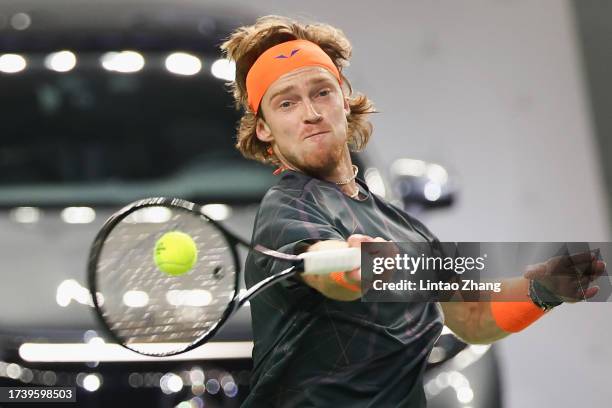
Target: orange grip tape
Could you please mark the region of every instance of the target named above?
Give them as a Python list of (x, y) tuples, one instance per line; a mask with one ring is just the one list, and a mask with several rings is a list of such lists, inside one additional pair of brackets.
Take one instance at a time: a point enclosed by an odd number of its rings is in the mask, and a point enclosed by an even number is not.
[(348, 282), (345, 277), (345, 272), (331, 272), (330, 275), (331, 279), (344, 288), (354, 292), (361, 292), (361, 290), (360, 286)]

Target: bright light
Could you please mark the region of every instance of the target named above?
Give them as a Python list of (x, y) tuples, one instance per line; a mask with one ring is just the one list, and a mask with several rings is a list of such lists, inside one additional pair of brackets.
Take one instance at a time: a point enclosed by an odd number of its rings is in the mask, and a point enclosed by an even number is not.
[(49, 54), (45, 59), (44, 63), (45, 67), (51, 70), (58, 72), (67, 72), (73, 69), (76, 65), (76, 58), (75, 54), (69, 51), (63, 50), (65, 51), (61, 51)]
[(175, 306), (187, 306), (200, 307), (209, 305), (212, 301), (212, 296), (210, 292), (206, 290), (198, 289), (193, 290), (171, 290), (166, 293), (166, 299), (169, 304)]
[(94, 209), (89, 207), (68, 207), (61, 211), (60, 215), (64, 222), (71, 224), (87, 224), (92, 222), (96, 219), (96, 214)]
[(161, 377), (160, 382), (160, 387), (162, 391), (166, 394), (175, 393), (179, 392), (183, 387), (183, 381), (180, 376), (173, 373), (168, 373)]
[(231, 208), (224, 204), (207, 204), (202, 207), (201, 212), (210, 218), (214, 220), (219, 221), (227, 219), (231, 214)]
[(164, 223), (170, 220), (172, 216), (172, 211), (168, 208), (160, 206), (155, 206), (151, 207), (145, 207), (133, 212), (123, 219), (122, 222), (129, 223)]
[(220, 389), (220, 385), (219, 381), (213, 378), (208, 380), (205, 387), (208, 392), (213, 395), (217, 394), (218, 393)]
[(83, 339), (85, 343), (89, 342), (92, 338), (97, 337), (99, 337), (97, 332), (95, 330), (91, 330), (91, 329), (84, 332)]
[(168, 381), (167, 385), (169, 390), (176, 393), (180, 391), (183, 387), (183, 382), (180, 376), (173, 374), (168, 380)]
[[(146, 356), (136, 353), (116, 344), (101, 344), (95, 345), (79, 343), (23, 343), (19, 349), (19, 355), (23, 360), (31, 362), (83, 362), (96, 361), (100, 362), (145, 361), (167, 361), (232, 359), (241, 358), (250, 358), (252, 354), (253, 343), (249, 341), (242, 342), (211, 342), (191, 351), (173, 356), (163, 357)], [(166, 351), (170, 349), (177, 350), (186, 348), (189, 344), (178, 343), (174, 344), (162, 343), (148, 343), (146, 344), (130, 344), (134, 349), (141, 350), (151, 353)]]
[(87, 344), (94, 346), (101, 346), (105, 344), (105, 340), (100, 337), (93, 337), (87, 341)]
[(191, 383), (199, 385), (204, 383), (205, 378), (205, 374), (202, 370), (198, 368), (193, 368), (189, 373)]
[(440, 391), (440, 389), (437, 385), (435, 381), (436, 380), (429, 380), (431, 381), (427, 382), (424, 388), (428, 396), (433, 396), (437, 395)]
[(238, 393), (238, 389), (237, 385), (233, 382), (228, 382), (230, 383), (226, 383), (223, 387), (223, 390), (227, 397), (234, 398)]
[(189, 408), (202, 408), (204, 407), (204, 403), (203, 400), (199, 397), (194, 397), (189, 401), (190, 405)]
[(382, 197), (385, 197), (386, 191), (383, 179), (378, 169), (374, 168), (368, 168), (364, 174), (365, 181), (372, 193), (376, 194)]
[(82, 286), (74, 279), (69, 279), (61, 282), (58, 286), (56, 292), (56, 301), (59, 306), (63, 307), (67, 307), (72, 300), (84, 305), (93, 306), (91, 296), (88, 290)]
[(19, 72), (25, 69), (27, 65), (25, 58), (17, 54), (5, 54), (0, 56), (0, 72), (9, 73), (11, 74)]
[(456, 389), (464, 387), (469, 386), (469, 382), (465, 376), (459, 372), (457, 371), (453, 371), (449, 373), (449, 385)]
[(427, 169), (427, 165), (424, 161), (420, 160), (404, 158), (396, 160), (391, 166), (391, 172), (397, 175), (401, 175), (419, 177), (424, 175)]
[(218, 59), (213, 63), (211, 67), (211, 71), (212, 75), (220, 79), (230, 81), (235, 81), (235, 62), (225, 59)]
[(35, 223), (39, 221), (41, 212), (38, 208), (34, 207), (18, 207), (10, 211), (10, 216), (15, 222), (27, 224), (31, 223)]
[(438, 375), (435, 380), (437, 386), (441, 389), (443, 389), (449, 386), (449, 376), (447, 372), (443, 372), (439, 374)]
[(105, 70), (123, 73), (131, 73), (140, 71), (144, 67), (145, 63), (144, 57), (140, 53), (133, 51), (124, 51), (120, 52), (109, 52), (104, 54), (101, 58), (101, 64)]
[(231, 375), (227, 374), (222, 377), (220, 381), (221, 386), (224, 392), (228, 397), (232, 398), (236, 396), (238, 392), (238, 388), (236, 384), (235, 383), (234, 379)]
[(202, 68), (202, 64), (200, 59), (190, 54), (179, 52), (171, 54), (165, 59), (165, 66), (168, 71), (175, 74), (188, 76), (197, 74)]
[(469, 403), (472, 401), (474, 395), (472, 390), (470, 386), (466, 386), (458, 389), (456, 391), (458, 401), (464, 404)]
[(428, 178), (432, 181), (442, 185), (448, 181), (448, 173), (445, 168), (438, 164), (430, 163), (427, 167), (426, 173)]
[(90, 375), (86, 375), (83, 379), (83, 388), (90, 392), (93, 392), (99, 389), (101, 384), (100, 378), (97, 375), (93, 374), (88, 374)]
[(129, 307), (138, 308), (143, 307), (147, 305), (149, 301), (149, 297), (147, 293), (143, 291), (131, 290), (126, 292), (123, 296), (123, 301), (125, 305)]
[(453, 368), (457, 370), (462, 370), (479, 360), (490, 347), (490, 345), (471, 345), (471, 346), (463, 350), (454, 357), (451, 361)]
[(429, 182), (424, 186), (424, 190), (423, 192), (426, 199), (430, 201), (435, 201), (439, 199), (441, 195), (441, 190), (442, 192), (440, 185), (434, 182)]
[(6, 370), (7, 376), (12, 379), (16, 379), (20, 377), (22, 370), (20, 366), (14, 363), (7, 365)]
[(23, 368), (20, 378), (21, 381), (25, 383), (29, 383), (33, 380), (34, 376), (33, 371), (27, 368)]

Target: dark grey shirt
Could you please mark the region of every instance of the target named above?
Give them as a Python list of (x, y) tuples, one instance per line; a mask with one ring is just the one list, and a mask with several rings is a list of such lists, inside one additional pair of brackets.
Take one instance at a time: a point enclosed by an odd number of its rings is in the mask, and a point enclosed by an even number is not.
[[(443, 315), (437, 303), (366, 302), (357, 301), (345, 302), (332, 300), (297, 280), (290, 279), (272, 287), (250, 301), (254, 335), (254, 367), (250, 394), (243, 406), (262, 407), (382, 407), (422, 407), (426, 405), (422, 379), (428, 356), (443, 327)], [(370, 192), (362, 181), (358, 179), (361, 199), (352, 199), (343, 194), (335, 184), (312, 178), (299, 172), (285, 171), (277, 184), (269, 190), (262, 201), (255, 223), (252, 242), (287, 253), (300, 253), (305, 244), (328, 239), (345, 240), (352, 234), (364, 234), (392, 241), (427, 242), (432, 243), (437, 240), (426, 227), (403, 211)], [(248, 287), (290, 265), (251, 251), (246, 262), (246, 282)]]

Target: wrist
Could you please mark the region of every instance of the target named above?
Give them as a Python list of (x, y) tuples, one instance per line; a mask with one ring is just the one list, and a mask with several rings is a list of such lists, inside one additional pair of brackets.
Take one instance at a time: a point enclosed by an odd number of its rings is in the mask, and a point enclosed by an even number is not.
[(551, 310), (555, 307), (563, 303), (563, 301), (538, 281), (532, 278), (529, 283), (529, 291), (528, 293), (529, 297), (533, 303), (545, 312), (547, 312)]

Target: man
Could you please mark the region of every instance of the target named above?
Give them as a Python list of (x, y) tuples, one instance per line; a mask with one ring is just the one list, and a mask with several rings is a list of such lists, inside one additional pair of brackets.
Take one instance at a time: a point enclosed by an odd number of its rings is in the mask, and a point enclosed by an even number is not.
[[(405, 241), (435, 245), (439, 241), (425, 226), (401, 210), (370, 193), (351, 160), (350, 151), (363, 149), (373, 132), (366, 116), (374, 111), (370, 100), (362, 95), (353, 95), (349, 82), (342, 72), (351, 55), (350, 43), (341, 31), (325, 24), (306, 25), (277, 15), (260, 18), (254, 25), (237, 29), (222, 46), (228, 58), (236, 61), (236, 78), (232, 88), (237, 105), (245, 110), (238, 129), (237, 147), (245, 157), (278, 166), (279, 183), (270, 189), (262, 201), (255, 224), (252, 241), (288, 253), (360, 246), (364, 242)], [(426, 405), (422, 382), (427, 357), (445, 324), (464, 340), (473, 343), (489, 343), (526, 327), (563, 300), (575, 301), (575, 286), (533, 286), (531, 278), (541, 278), (550, 271), (550, 263), (533, 266), (526, 276), (506, 283), (504, 294), (522, 302), (386, 303), (361, 302), (360, 270), (340, 271), (328, 275), (304, 276), (276, 285), (251, 301), (254, 338), (252, 391), (245, 406), (282, 406), (421, 407)], [(250, 253), (246, 266), (246, 282), (249, 287), (283, 268), (283, 262)], [(531, 300), (538, 295), (555, 295), (552, 302)], [(593, 271), (601, 271), (604, 266), (593, 258)], [(585, 297), (593, 297), (597, 287), (586, 290)], [(594, 278), (594, 273), (585, 278), (585, 284)]]

